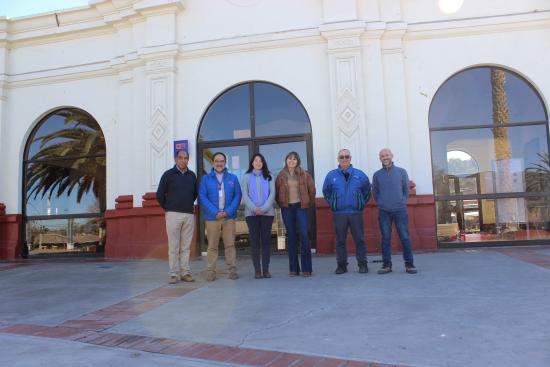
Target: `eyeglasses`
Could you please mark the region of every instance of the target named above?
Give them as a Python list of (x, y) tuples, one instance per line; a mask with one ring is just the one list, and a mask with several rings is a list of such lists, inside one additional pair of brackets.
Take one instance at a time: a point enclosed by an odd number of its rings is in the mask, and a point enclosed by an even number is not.
[(352, 157), (350, 155), (341, 155), (338, 157), (340, 160), (349, 159)]

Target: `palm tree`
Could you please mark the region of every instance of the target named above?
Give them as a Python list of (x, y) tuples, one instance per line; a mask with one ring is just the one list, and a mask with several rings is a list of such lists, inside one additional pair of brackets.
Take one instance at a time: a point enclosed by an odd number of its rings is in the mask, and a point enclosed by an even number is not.
[[(492, 129), (494, 140), (496, 167), (495, 167), (498, 174), (497, 184), (498, 188), (498, 192), (513, 192), (513, 178), (510, 165), (511, 151), (507, 127), (502, 125), (507, 125), (510, 121), (507, 93), (506, 90), (506, 71), (495, 68), (491, 68), (492, 103), (493, 107), (493, 112), (492, 116), (494, 128)], [(517, 217), (516, 199), (499, 199), (497, 202), (497, 221), (510, 222)], [(506, 223), (506, 227), (510, 228), (511, 223)]]
[[(533, 164), (533, 166), (526, 169), (526, 177), (527, 191), (532, 192), (548, 193), (550, 190), (550, 153), (539, 153), (540, 163)], [(550, 231), (550, 196), (547, 195), (537, 199), (540, 205), (535, 205), (530, 213), (533, 217), (530, 218), (529, 222), (536, 222), (544, 224), (545, 230)]]
[[(67, 128), (42, 136), (34, 138), (32, 142), (40, 142), (38, 152), (31, 157), (27, 166), (27, 198), (47, 195), (49, 199), (54, 195), (59, 197), (66, 192), (69, 196), (76, 188), (77, 192), (77, 202), (81, 201), (82, 197), (91, 190), (97, 198), (105, 196), (106, 179), (105, 169), (106, 165), (105, 148), (105, 141), (101, 129), (95, 120), (87, 114), (76, 110), (60, 110), (56, 114), (64, 117), (64, 124)], [(104, 200), (100, 200), (101, 206), (103, 212)]]

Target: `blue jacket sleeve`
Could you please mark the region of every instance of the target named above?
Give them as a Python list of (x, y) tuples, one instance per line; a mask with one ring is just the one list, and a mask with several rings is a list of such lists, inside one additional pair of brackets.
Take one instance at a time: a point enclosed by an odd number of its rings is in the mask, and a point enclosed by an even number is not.
[(409, 178), (406, 170), (404, 169), (402, 169), (403, 181), (403, 193), (405, 198), (408, 199), (409, 196), (410, 184)]
[(329, 177), (330, 175), (330, 171), (329, 174), (326, 175), (323, 185), (322, 192), (323, 190), (323, 196), (331, 208), (332, 206), (332, 186), (331, 186)]
[(362, 188), (362, 192), (364, 200), (364, 203), (367, 204), (371, 196), (371, 187), (370, 182), (367, 175), (365, 173), (364, 179), (364, 183)]
[(224, 211), (228, 213), (231, 216), (235, 216), (238, 208), (240, 204), (242, 196), (241, 188), (237, 178), (236, 179), (236, 175), (233, 179), (235, 184), (234, 183), (235, 193), (232, 199), (231, 203), (224, 208)]
[(378, 199), (378, 188), (376, 172), (373, 176), (373, 180), (371, 190), (372, 195), (375, 201), (379, 200)]
[(215, 217), (218, 212), (218, 207), (211, 203), (208, 198), (207, 185), (207, 176), (203, 176), (200, 183), (199, 190), (199, 201), (203, 208), (207, 217)]

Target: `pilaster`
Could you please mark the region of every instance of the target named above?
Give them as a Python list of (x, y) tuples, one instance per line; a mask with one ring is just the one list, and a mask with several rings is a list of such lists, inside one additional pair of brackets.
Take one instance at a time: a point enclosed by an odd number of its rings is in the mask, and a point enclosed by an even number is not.
[(386, 30), (383, 35), (381, 40), (383, 68), (386, 115), (387, 137), (387, 145), (394, 153), (397, 164), (406, 168), (411, 167), (410, 152), (409, 127), (408, 108), (406, 94), (406, 81), (404, 61), (403, 38), (407, 28), (406, 23), (398, 22), (386, 24)]
[(364, 31), (364, 22), (352, 21), (321, 26), (322, 35), (327, 39), (329, 68), (333, 138), (332, 149), (334, 156), (341, 148), (346, 148), (351, 151), (353, 158), (353, 164), (358, 167), (364, 168), (366, 152), (366, 130), (362, 66), (363, 61), (360, 36)]

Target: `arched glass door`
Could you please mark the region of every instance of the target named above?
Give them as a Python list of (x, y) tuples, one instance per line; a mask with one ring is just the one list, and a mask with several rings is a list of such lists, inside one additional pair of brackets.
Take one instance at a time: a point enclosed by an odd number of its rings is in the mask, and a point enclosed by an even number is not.
[[(212, 169), (211, 157), (214, 152), (220, 151), (227, 155), (227, 168), (241, 180), (248, 168), (249, 161), (254, 153), (258, 152), (264, 155), (274, 179), (284, 166), (284, 158), (289, 151), (297, 151), (302, 159), (302, 167), (306, 169), (313, 175), (311, 128), (309, 118), (304, 108), (297, 98), (284, 88), (267, 82), (249, 82), (232, 87), (214, 100), (204, 115), (199, 131), (198, 142), (198, 169), (200, 178)], [(274, 251), (286, 251), (285, 231), (281, 216), (280, 209), (276, 208), (276, 214), (272, 229), (272, 247)], [(244, 216), (244, 210), (241, 205), (236, 223), (236, 246), (241, 252), (248, 250), (248, 230)], [(199, 227), (201, 252), (205, 252), (207, 247), (204, 237), (204, 224), (201, 218)], [(312, 208), (310, 218), (310, 231), (313, 248), (315, 243), (314, 208)]]
[(455, 74), (440, 87), (433, 99), (429, 116), (433, 178), (437, 215), (437, 236), (440, 246), (524, 244), (550, 243), (550, 174), (548, 116), (541, 98), (532, 86), (519, 75), (498, 67), (476, 67)]
[(29, 255), (80, 253), (103, 253), (105, 229), (103, 218), (105, 207), (106, 177), (106, 152), (104, 136), (97, 122), (85, 111), (72, 108), (66, 108), (52, 112), (41, 120), (31, 134), (26, 145), (23, 168), (24, 182), (23, 212), (25, 220), (25, 239)]

